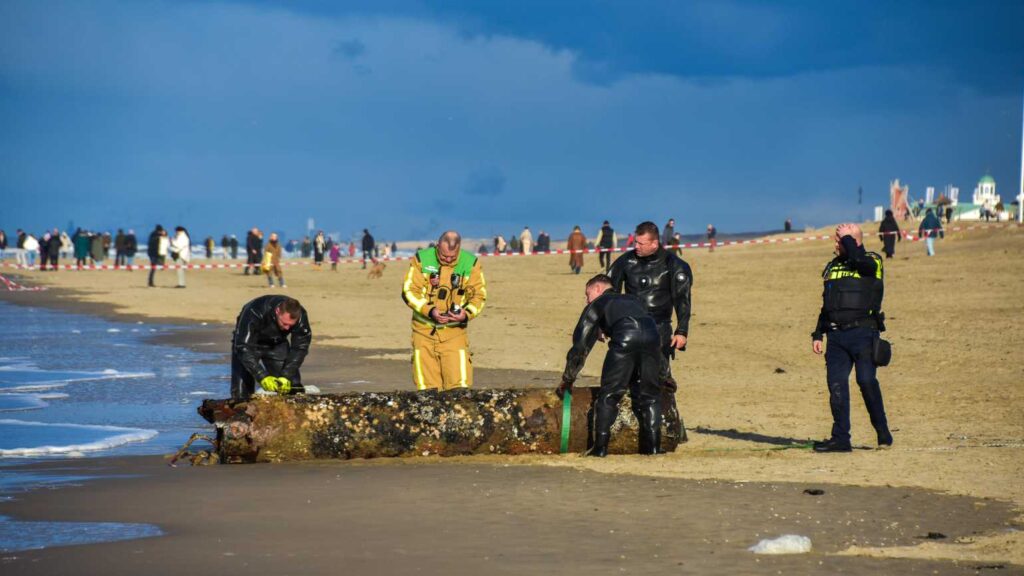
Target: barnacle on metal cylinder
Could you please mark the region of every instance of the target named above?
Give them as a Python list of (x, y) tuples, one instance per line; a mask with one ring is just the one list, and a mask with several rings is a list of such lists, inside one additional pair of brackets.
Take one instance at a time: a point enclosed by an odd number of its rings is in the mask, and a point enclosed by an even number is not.
[[(198, 413), (217, 427), (217, 449), (222, 462), (261, 462), (335, 458), (403, 457), (420, 455), (523, 454), (558, 454), (562, 431), (563, 401), (549, 390), (466, 389), (446, 392), (372, 392), (293, 397), (257, 396), (248, 401), (205, 400)], [(584, 452), (587, 441), (587, 416), (594, 389), (576, 388), (571, 405), (569, 451)], [(621, 404), (619, 417), (613, 427), (610, 453), (626, 454), (637, 452), (637, 423), (626, 397)], [(673, 408), (665, 412), (661, 448), (673, 452), (680, 439), (679, 416)]]

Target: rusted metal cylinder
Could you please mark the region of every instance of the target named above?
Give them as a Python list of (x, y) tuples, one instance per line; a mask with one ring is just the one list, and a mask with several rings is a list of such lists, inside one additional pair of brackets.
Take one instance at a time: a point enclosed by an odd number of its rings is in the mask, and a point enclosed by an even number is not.
[[(200, 415), (217, 427), (217, 447), (222, 463), (264, 462), (335, 458), (339, 459), (433, 455), (447, 456), (481, 454), (554, 454), (560, 451), (563, 401), (549, 390), (468, 389), (445, 392), (373, 392), (291, 397), (259, 396), (247, 401), (205, 400), (199, 410)], [(576, 388), (571, 405), (569, 451), (582, 452), (587, 448), (587, 416), (595, 389)], [(609, 453), (626, 454), (637, 452), (637, 422), (626, 396), (613, 427)], [(663, 451), (674, 451), (680, 439), (679, 417), (666, 392), (662, 441)]]

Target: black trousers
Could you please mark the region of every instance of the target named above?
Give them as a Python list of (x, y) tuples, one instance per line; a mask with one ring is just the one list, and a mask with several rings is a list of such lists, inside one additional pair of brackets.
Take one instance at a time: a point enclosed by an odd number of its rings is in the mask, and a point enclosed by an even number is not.
[(154, 286), (155, 273), (156, 273), (158, 266), (163, 266), (165, 262), (165, 257), (161, 256), (157, 256), (156, 258), (151, 261), (151, 263), (148, 281), (148, 286)]
[[(254, 394), (257, 383), (254, 377), (242, 363), (238, 350), (233, 350), (232, 354), (231, 375), (231, 399), (248, 399)], [(275, 347), (263, 349), (260, 353), (260, 361), (268, 373), (272, 376), (281, 376), (290, 347), (286, 341)], [(291, 394), (295, 394), (305, 392), (301, 382), (301, 373), (297, 370), (291, 381)]]
[(894, 235), (886, 235), (883, 239), (883, 250), (887, 258), (892, 258), (894, 254), (895, 248), (895, 244), (897, 240)]
[(879, 436), (889, 433), (887, 419), (877, 374), (877, 368), (871, 358), (871, 350), (878, 331), (868, 327), (860, 327), (829, 332), (825, 355), (830, 407), (833, 419), (831, 438), (839, 443), (850, 444), (850, 400), (849, 377), (852, 370), (856, 369), (856, 382), (870, 417), (871, 423)]
[[(606, 247), (602, 246), (601, 249), (602, 250), (599, 254), (599, 262), (604, 269), (607, 274), (611, 264), (612, 256), (611, 247)], [(610, 251), (605, 252), (606, 249)]]
[(257, 275), (260, 266), (262, 257), (260, 253), (255, 254), (251, 252), (247, 251), (247, 264), (244, 270), (244, 274), (248, 275), (250, 272)]
[(612, 342), (606, 355), (601, 378), (601, 384), (595, 399), (596, 404), (616, 408), (628, 390), (635, 411), (657, 404), (661, 396), (661, 382), (659, 381), (662, 369), (662, 361), (656, 346), (641, 344), (623, 346)]

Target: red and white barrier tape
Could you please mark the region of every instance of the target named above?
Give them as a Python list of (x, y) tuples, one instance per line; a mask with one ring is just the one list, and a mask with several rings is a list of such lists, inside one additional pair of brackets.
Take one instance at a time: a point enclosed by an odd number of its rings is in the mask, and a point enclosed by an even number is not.
[(19, 284), (0, 274), (0, 280), (6, 287), (8, 291), (41, 291), (46, 290), (46, 287), (34, 286), (36, 287), (27, 287)]
[[(509, 252), (478, 254), (487, 257), (512, 257), (562, 255), (597, 253), (618, 253), (632, 251), (633, 247), (617, 247), (613, 248), (590, 248), (578, 250), (561, 249), (531, 253)], [(779, 244), (809, 241), (832, 240), (834, 236), (830, 234), (817, 236), (767, 238), (740, 240), (728, 240), (714, 243), (716, 248), (733, 246)], [(260, 264), (232, 263), (223, 264), (169, 264), (156, 266), (157, 270), (165, 271), (182, 269), (190, 270), (239, 269), (250, 267), (260, 269)], [(79, 266), (71, 264), (57, 265), (57, 270), (76, 271), (118, 271), (149, 270), (151, 265), (134, 265), (130, 266), (100, 265)], [(1003, 224), (956, 226), (944, 229), (925, 230), (925, 232), (934, 231), (950, 232), (1009, 227), (1017, 224)], [(712, 242), (679, 243), (678, 249), (692, 249), (711, 248)], [(391, 262), (412, 260), (415, 256), (392, 256), (371, 259), (375, 262)], [(311, 260), (281, 261), (280, 266), (298, 266), (315, 265)], [(2, 267), (24, 270), (41, 270), (40, 266), (28, 266), (3, 262)], [(909, 232), (898, 232), (908, 241), (919, 241), (925, 238)], [(362, 258), (339, 259), (338, 264), (357, 264), (363, 262)], [(880, 233), (880, 235), (897, 234), (896, 232)], [(322, 265), (330, 264), (330, 260), (325, 260)], [(676, 249), (674, 244), (667, 249)], [(54, 269), (47, 265), (46, 270)]]

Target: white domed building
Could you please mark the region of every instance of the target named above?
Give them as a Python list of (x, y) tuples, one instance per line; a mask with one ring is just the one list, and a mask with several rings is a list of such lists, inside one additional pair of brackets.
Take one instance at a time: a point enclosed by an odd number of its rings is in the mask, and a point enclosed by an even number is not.
[(996, 182), (991, 175), (986, 174), (979, 181), (973, 193), (971, 203), (953, 203), (955, 218), (959, 220), (979, 220), (983, 219), (982, 211), (986, 206), (997, 220), (1008, 220), (1009, 216), (1006, 205), (1002, 212), (997, 211), (997, 207), (1001, 202), (1001, 197), (996, 192)]

